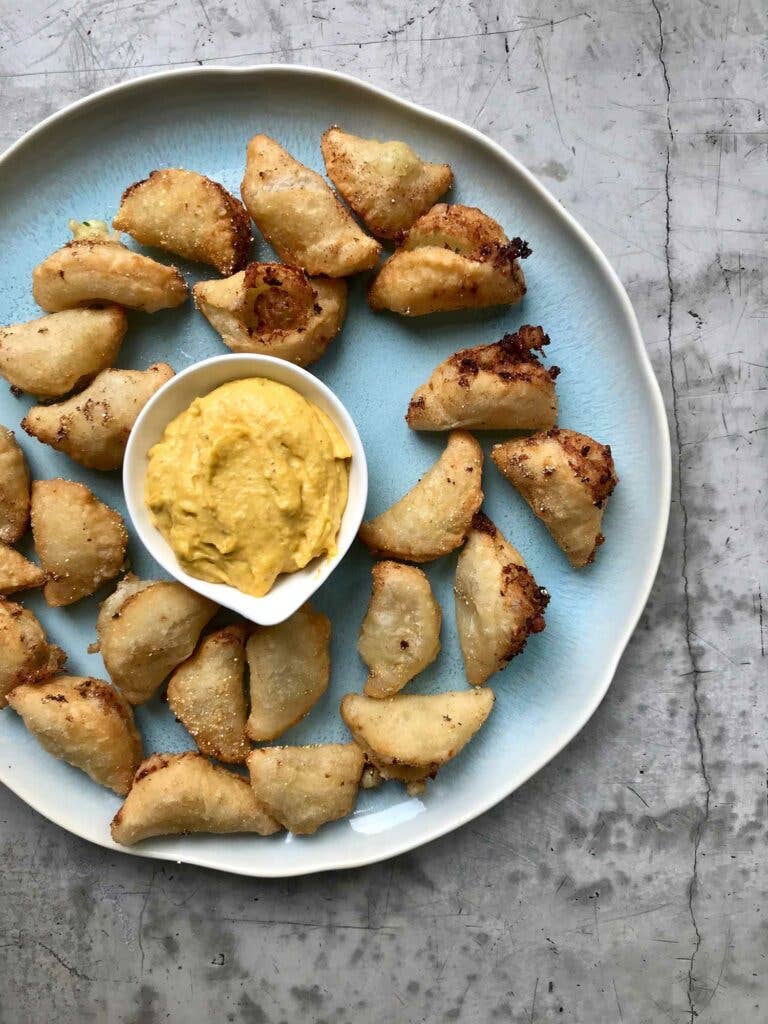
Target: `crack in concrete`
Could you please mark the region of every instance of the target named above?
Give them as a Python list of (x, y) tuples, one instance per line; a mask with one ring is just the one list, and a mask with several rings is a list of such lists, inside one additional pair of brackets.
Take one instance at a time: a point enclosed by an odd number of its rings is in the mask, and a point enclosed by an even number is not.
[(706, 763), (703, 735), (701, 729), (701, 709), (699, 689), (699, 678), (702, 673), (692, 643), (693, 634), (688, 575), (688, 515), (684, 499), (677, 382), (674, 366), (673, 335), (675, 291), (670, 258), (671, 219), (670, 165), (674, 134), (670, 113), (671, 87), (664, 51), (665, 47), (664, 21), (657, 0), (650, 0), (658, 21), (658, 56), (666, 91), (666, 108), (667, 138), (665, 172), (665, 241), (664, 248), (668, 296), (667, 325), (667, 338), (669, 365), (672, 390), (672, 409), (677, 445), (678, 497), (682, 520), (682, 543), (681, 574), (683, 585), (683, 603), (687, 651), (691, 670), (693, 709), (693, 725), (699, 756), (700, 772), (704, 785), (704, 807), (696, 826), (693, 843), (693, 864), (688, 890), (688, 910), (694, 934), (694, 947), (689, 958), (686, 991), (691, 1024), (698, 1015), (695, 1006), (695, 963), (702, 941), (694, 906), (698, 888), (698, 868), (699, 852), (702, 836), (709, 819), (712, 788)]
[(79, 980), (90, 981), (96, 980), (90, 976), (85, 974), (68, 962), (59, 954), (53, 949), (39, 940), (33, 940), (37, 945), (45, 950), (72, 976)]

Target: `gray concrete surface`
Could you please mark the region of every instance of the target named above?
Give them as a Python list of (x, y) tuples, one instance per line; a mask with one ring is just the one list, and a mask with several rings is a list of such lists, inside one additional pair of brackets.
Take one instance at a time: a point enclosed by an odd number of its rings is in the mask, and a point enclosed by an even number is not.
[(0, 144), (7, 145), (46, 114), (95, 89), (155, 69), (195, 62), (302, 62), (347, 71), (475, 125), (505, 145), (535, 171), (603, 246), (629, 289), (667, 402), (675, 446), (674, 500), (666, 554), (649, 606), (598, 714), (566, 751), (511, 799), (457, 833), (387, 864), (339, 875), (275, 882), (244, 880), (112, 854), (87, 845), (36, 816), (6, 791), (0, 792), (0, 1019), (3, 1023), (138, 1022), (496, 1022), (611, 1024), (758, 1022), (768, 1019), (766, 852), (766, 650), (768, 625), (765, 510), (768, 373), (766, 267), (768, 136), (766, 125), (766, 17), (764, 0), (571, 0), (406, 4), (402, 0), (245, 3), (5, 0), (0, 5)]

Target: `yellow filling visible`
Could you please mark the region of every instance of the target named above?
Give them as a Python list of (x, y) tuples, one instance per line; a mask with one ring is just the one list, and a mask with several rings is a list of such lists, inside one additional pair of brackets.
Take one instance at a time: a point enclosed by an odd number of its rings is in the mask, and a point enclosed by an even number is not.
[(97, 241), (120, 242), (120, 234), (110, 229), (109, 225), (105, 221), (93, 219), (84, 221), (69, 220), (68, 225), (75, 241), (89, 239)]
[(169, 542), (186, 573), (209, 582), (226, 583), (252, 596), (265, 596), (281, 573), (297, 571), (319, 556), (336, 554), (336, 540), (347, 500), (350, 450), (346, 441), (325, 413), (290, 387), (261, 378), (233, 381), (198, 399), (167, 426), (162, 440), (150, 450), (144, 495), (155, 524)]

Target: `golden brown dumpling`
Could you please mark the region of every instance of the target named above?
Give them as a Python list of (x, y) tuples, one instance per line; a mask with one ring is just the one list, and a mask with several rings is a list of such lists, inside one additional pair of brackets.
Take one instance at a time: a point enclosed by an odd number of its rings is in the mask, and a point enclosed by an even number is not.
[(475, 515), (467, 540), (458, 557), (455, 580), (455, 602), (456, 622), (468, 681), (473, 685), (480, 685), (522, 651), (530, 634), (544, 630), (544, 610), (549, 600), (547, 592), (538, 586), (520, 554), (481, 511)]
[(583, 434), (570, 430), (556, 429), (520, 440), (511, 440), (495, 446), (492, 451), (492, 457), (498, 468), (529, 504), (533, 512), (544, 522), (555, 541), (566, 554), (574, 567), (581, 567), (593, 561), (598, 546), (604, 542), (601, 527), (605, 504), (618, 481), (610, 448)]
[(427, 211), (452, 184), (453, 176), (450, 165), (423, 161), (406, 142), (398, 141), (381, 142), (355, 136), (333, 125), (322, 136), (321, 147), (328, 176), (347, 203), (373, 234), (383, 238), (392, 239), (411, 227), (418, 218)]
[(255, 749), (248, 756), (248, 765), (252, 786), (256, 797), (285, 828), (297, 835), (312, 834), (323, 824), (347, 816), (354, 808), (364, 764), (363, 753), (354, 743), (305, 746), (274, 746)]
[(233, 274), (246, 264), (252, 239), (250, 221), (243, 205), (220, 184), (199, 173), (179, 168), (165, 168), (152, 171), (148, 177), (129, 186), (123, 194), (120, 207), (113, 221), (113, 228), (126, 232), (143, 245), (158, 247), (187, 259), (212, 265), (222, 274)]
[(325, 277), (309, 278), (301, 269), (277, 263), (251, 263), (244, 271), (224, 279), (200, 282), (193, 289), (196, 306), (221, 336), (225, 345), (237, 352), (253, 352), (282, 358), (302, 366), (307, 366), (319, 359), (342, 327), (347, 307), (347, 286), (344, 280)]
[(48, 257), (34, 269), (32, 290), (36, 302), (46, 311), (55, 312), (102, 301), (151, 313), (159, 310), (178, 306), (186, 300), (188, 293), (186, 283), (177, 269), (157, 262), (126, 247), (117, 241), (92, 238), (81, 238), (68, 243)]
[(362, 231), (321, 176), (296, 160), (282, 147), (266, 135), (256, 135), (248, 142), (246, 171), (241, 188), (242, 198), (249, 213), (266, 239), (285, 263), (298, 266), (309, 274), (342, 277), (376, 266), (381, 246)]
[(430, 561), (453, 550), (462, 544), (472, 520), (482, 501), (482, 450), (474, 436), (458, 429), (449, 435), (445, 449), (440, 457), (415, 486), (392, 506), (372, 520), (362, 523), (358, 536), (371, 552), (379, 556), (414, 562)]
[(12, 431), (0, 425), (0, 543), (13, 544), (25, 534), (29, 521), (30, 507), (30, 477), (25, 457)]
[(416, 389), (410, 402), (406, 418), (408, 425), (415, 430), (449, 430), (458, 427), (485, 430), (540, 430), (554, 427), (557, 416), (557, 400), (554, 381), (560, 370), (556, 367), (544, 369), (534, 352), (550, 342), (540, 327), (524, 326), (493, 344), (458, 351), (438, 366), (425, 384)]
[(125, 559), (128, 535), (121, 516), (103, 503), (84, 484), (58, 479), (34, 481), (32, 488), (32, 529), (36, 550), (47, 579), (44, 589), (44, 596), (49, 605), (56, 607), (72, 604), (93, 593), (104, 583), (118, 575)]
[(509, 240), (498, 223), (478, 209), (459, 205), (438, 204), (418, 220), (406, 234), (401, 245), (384, 264), (370, 287), (368, 298), (372, 310), (386, 309), (407, 316), (417, 316), (442, 311), (517, 303), (525, 293), (525, 279), (518, 260), (531, 254), (527, 244), (518, 238)]
[(34, 320), (0, 329), (0, 374), (14, 387), (43, 399), (58, 398), (84, 386), (100, 372), (114, 363), (127, 328), (127, 316), (120, 306), (78, 308), (49, 314)]
[(188, 751), (180, 754), (154, 754), (140, 765), (126, 799), (112, 821), (111, 832), (114, 841), (122, 845), (131, 845), (150, 837), (175, 834), (200, 833), (256, 833), (265, 837), (279, 831), (280, 826), (257, 800), (251, 787), (246, 779), (210, 762), (202, 755)]
[(131, 707), (120, 693), (107, 682), (91, 678), (63, 676), (46, 681), (17, 686), (8, 696), (8, 703), (22, 718), (26, 727), (49, 753), (84, 771), (91, 779), (121, 795), (127, 794), (143, 753), (141, 738), (135, 726)]
[(129, 434), (142, 408), (156, 391), (175, 374), (173, 369), (166, 363), (156, 363), (144, 370), (106, 369), (81, 393), (59, 403), (32, 407), (21, 423), (22, 428), (30, 435), (64, 453), (87, 468), (103, 470), (119, 469), (122, 464)]
[(230, 625), (204, 637), (191, 657), (177, 667), (168, 681), (167, 696), (169, 708), (191, 734), (201, 752), (226, 763), (242, 763), (250, 749), (246, 733), (247, 708), (244, 682), (247, 627), (240, 625)]
[(32, 612), (13, 602), (0, 599), (0, 709), (6, 706), (8, 693), (19, 684), (35, 682), (53, 675), (59, 671), (66, 660), (66, 654), (58, 647), (49, 643), (40, 622)]
[(18, 591), (42, 586), (46, 581), (46, 574), (36, 565), (10, 546), (0, 542), (0, 595), (7, 595)]

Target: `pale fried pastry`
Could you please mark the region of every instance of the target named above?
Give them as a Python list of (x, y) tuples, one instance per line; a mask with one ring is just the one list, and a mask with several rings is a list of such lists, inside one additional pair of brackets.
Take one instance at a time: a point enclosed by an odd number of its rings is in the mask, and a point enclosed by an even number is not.
[(482, 503), (482, 448), (467, 431), (451, 431), (442, 455), (413, 488), (391, 507), (360, 527), (359, 537), (372, 553), (385, 557), (415, 562), (426, 562), (448, 553), (461, 545), (471, 524), (472, 517)]
[(118, 575), (125, 559), (128, 536), (122, 517), (103, 503), (84, 484), (60, 479), (33, 481), (32, 488), (31, 520), (35, 547), (47, 580), (44, 587), (44, 596), (48, 604), (54, 607), (68, 605), (92, 594), (104, 583)]
[(38, 566), (26, 558), (12, 547), (0, 542), (0, 595), (8, 595), (18, 591), (42, 586), (46, 581), (47, 577), (45, 572)]
[(428, 210), (452, 184), (453, 176), (450, 165), (423, 161), (406, 142), (398, 141), (383, 142), (358, 137), (332, 125), (322, 136), (321, 147), (328, 176), (351, 209), (361, 218), (368, 230), (378, 237), (393, 239), (412, 226), (417, 219)]
[(256, 833), (263, 836), (274, 834), (281, 828), (259, 802), (246, 779), (210, 762), (200, 754), (189, 752), (178, 754), (155, 754), (143, 761), (135, 775), (128, 796), (112, 821), (111, 834), (116, 844), (131, 845), (153, 836), (195, 833)]
[(0, 543), (13, 544), (23, 536), (28, 527), (30, 510), (30, 476), (25, 457), (12, 431), (0, 425)]
[(466, 543), (458, 557), (455, 580), (455, 604), (456, 622), (468, 681), (473, 685), (480, 685), (522, 651), (529, 636), (544, 630), (544, 611), (549, 599), (547, 592), (538, 586), (520, 554), (481, 511), (475, 515)]
[(49, 642), (41, 624), (32, 612), (11, 601), (0, 599), (0, 709), (6, 706), (8, 693), (15, 687), (23, 683), (33, 683), (53, 675), (61, 669), (67, 659), (64, 651)]
[(140, 580), (129, 574), (121, 580), (116, 589), (101, 605), (96, 626), (98, 642), (94, 649), (100, 651), (110, 677), (133, 705), (148, 701), (174, 668), (190, 657), (204, 627), (218, 609), (215, 603), (176, 582)]
[(31, 321), (0, 328), (0, 374), (14, 387), (43, 399), (58, 398), (86, 385), (100, 372), (114, 363), (127, 328), (126, 313), (120, 306), (109, 306), (71, 309), (49, 314)]
[(296, 160), (274, 140), (265, 135), (255, 135), (248, 144), (246, 169), (241, 188), (242, 198), (248, 212), (266, 239), (285, 263), (302, 267), (308, 274), (341, 277), (374, 267), (380, 254), (380, 244), (364, 233), (321, 176)]
[(166, 363), (156, 363), (144, 370), (106, 369), (81, 393), (57, 404), (33, 406), (20, 424), (28, 434), (64, 453), (87, 468), (103, 470), (112, 470), (121, 467), (129, 434), (142, 408), (153, 394), (174, 375), (173, 369)]
[(420, 792), (428, 779), (433, 778), (445, 763), (455, 757), (474, 736), (486, 720), (493, 706), (494, 694), (488, 687), (469, 690), (444, 692), (432, 695), (413, 695), (399, 694), (384, 700), (375, 699), (359, 694), (346, 694), (341, 703), (341, 715), (367, 759), (384, 779), (395, 779), (407, 783), (411, 792)]
[(77, 239), (66, 244), (34, 268), (32, 291), (36, 302), (47, 312), (55, 312), (101, 301), (151, 313), (162, 309), (176, 307), (185, 301), (188, 295), (186, 283), (176, 268), (162, 264), (129, 249), (119, 242), (94, 237)]
[(326, 690), (330, 676), (330, 645), (331, 628), (330, 619), (307, 603), (284, 622), (271, 626), (256, 626), (246, 645), (246, 653), (250, 674), (251, 709), (247, 725), (248, 736), (256, 742), (275, 739), (305, 716)]
[(93, 780), (121, 795), (127, 794), (143, 753), (141, 737), (135, 726), (131, 707), (120, 693), (107, 682), (92, 678), (61, 676), (47, 681), (19, 685), (8, 694), (8, 703), (22, 718), (26, 727), (49, 753), (83, 771)]
[(354, 808), (364, 764), (363, 753), (354, 743), (305, 746), (274, 746), (255, 749), (249, 755), (247, 760), (252, 786), (256, 797), (285, 828), (297, 835), (313, 834), (321, 825), (347, 816)]
[(418, 567), (385, 560), (374, 565), (372, 571), (373, 583), (371, 599), (360, 631), (358, 650), (369, 671), (364, 690), (368, 696), (380, 698), (392, 696), (437, 658), (440, 648), (441, 610), (433, 594), (428, 578)]

